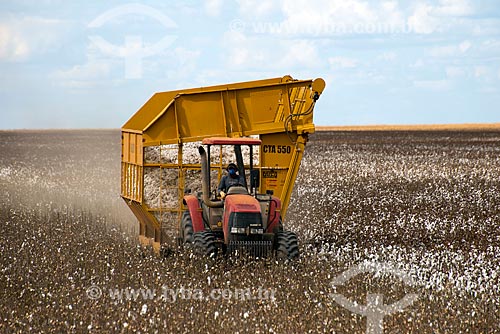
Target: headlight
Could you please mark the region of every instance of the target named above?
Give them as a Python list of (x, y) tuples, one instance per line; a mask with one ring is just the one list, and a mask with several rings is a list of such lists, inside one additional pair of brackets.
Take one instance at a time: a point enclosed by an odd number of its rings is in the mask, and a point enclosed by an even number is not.
[(232, 227), (230, 231), (233, 234), (247, 234), (245, 235), (254, 234), (263, 234), (264, 232), (263, 228), (259, 228), (245, 227), (247, 228), (239, 227)]
[(246, 234), (246, 229), (244, 228), (232, 227), (231, 229), (231, 233), (234, 234)]
[(264, 232), (262, 228), (254, 228), (250, 229), (250, 234), (263, 234)]

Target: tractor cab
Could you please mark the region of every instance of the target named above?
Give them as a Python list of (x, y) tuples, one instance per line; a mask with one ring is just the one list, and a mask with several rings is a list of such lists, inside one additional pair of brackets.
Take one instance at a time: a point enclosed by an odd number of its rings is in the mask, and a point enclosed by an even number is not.
[[(235, 159), (239, 175), (243, 176), (244, 180), (244, 184), (239, 186), (234, 186), (228, 189), (227, 194), (254, 194), (259, 185), (259, 170), (254, 168), (253, 155), (255, 151), (254, 147), (262, 144), (261, 140), (252, 138), (239, 138), (217, 137), (212, 137), (210, 138), (205, 138), (201, 143), (207, 147), (206, 153), (208, 162), (210, 160), (211, 152), (211, 148), (213, 145), (228, 146), (234, 147)], [(249, 180), (247, 180), (246, 174), (247, 170), (247, 166), (245, 166), (242, 151), (242, 146), (249, 146), (249, 163), (248, 167), (249, 175)], [(208, 175), (208, 181), (210, 185), (210, 172)]]

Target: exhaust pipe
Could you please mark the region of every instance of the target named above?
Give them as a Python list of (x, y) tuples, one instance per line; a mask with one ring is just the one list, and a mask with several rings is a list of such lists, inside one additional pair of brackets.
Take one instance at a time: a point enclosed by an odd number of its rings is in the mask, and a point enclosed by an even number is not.
[(200, 145), (198, 149), (200, 154), (201, 160), (201, 164), (202, 186), (202, 199), (205, 205), (212, 208), (220, 208), (224, 206), (223, 201), (214, 201), (210, 200), (210, 194), (209, 175), (210, 171), (209, 170), (209, 165), (207, 161), (207, 155), (205, 149)]

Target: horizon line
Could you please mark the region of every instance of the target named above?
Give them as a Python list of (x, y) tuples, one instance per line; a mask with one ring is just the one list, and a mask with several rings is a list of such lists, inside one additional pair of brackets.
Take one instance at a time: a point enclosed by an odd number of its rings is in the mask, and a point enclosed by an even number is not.
[[(374, 131), (409, 130), (463, 130), (500, 130), (500, 122), (496, 122), (494, 123), (443, 123), (435, 124), (431, 123), (417, 124), (378, 124), (356, 125), (316, 125), (315, 127), (316, 131)], [(116, 128), (22, 128), (0, 129), (0, 132), (12, 132), (17, 131), (21, 132), (40, 131), (95, 131), (118, 130), (122, 129), (118, 127)]]

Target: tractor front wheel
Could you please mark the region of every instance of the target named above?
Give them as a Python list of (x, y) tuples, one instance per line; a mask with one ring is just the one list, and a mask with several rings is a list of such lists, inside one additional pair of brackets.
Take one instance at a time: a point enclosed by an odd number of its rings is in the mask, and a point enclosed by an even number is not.
[(278, 258), (290, 259), (294, 259), (299, 257), (298, 241), (297, 237), (295, 233), (290, 231), (278, 231), (277, 234), (277, 247), (276, 254)]
[(194, 250), (200, 254), (205, 255), (211, 257), (216, 257), (218, 249), (216, 244), (216, 240), (214, 234), (210, 231), (200, 231), (202, 232), (197, 232), (193, 234), (193, 240)]
[(185, 211), (182, 215), (181, 224), (182, 241), (184, 245), (193, 243), (193, 226), (191, 217), (189, 212)]

